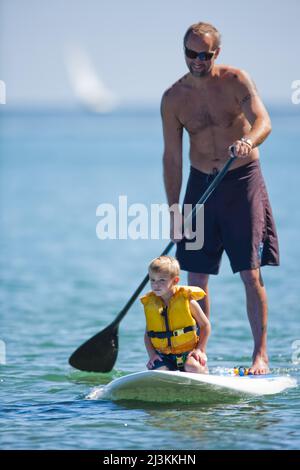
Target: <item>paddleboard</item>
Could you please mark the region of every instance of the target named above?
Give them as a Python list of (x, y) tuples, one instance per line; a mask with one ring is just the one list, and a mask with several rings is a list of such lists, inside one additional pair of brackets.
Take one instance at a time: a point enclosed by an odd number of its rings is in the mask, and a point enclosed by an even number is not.
[(248, 396), (260, 396), (277, 394), (297, 385), (297, 380), (289, 376), (260, 375), (237, 376), (232, 373), (228, 373), (220, 375), (210, 374), (199, 374), (174, 371), (141, 371), (143, 372), (132, 373), (114, 380), (106, 386), (105, 396), (113, 400), (132, 400), (152, 402), (171, 402), (202, 403), (223, 402), (230, 401), (234, 398), (238, 398)]

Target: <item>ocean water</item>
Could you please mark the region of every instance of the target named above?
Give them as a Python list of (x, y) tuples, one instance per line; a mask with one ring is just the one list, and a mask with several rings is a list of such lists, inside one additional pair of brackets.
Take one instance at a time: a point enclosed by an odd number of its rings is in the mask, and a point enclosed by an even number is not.
[[(0, 365), (0, 449), (295, 449), (299, 447), (300, 392), (298, 387), (276, 396), (246, 399), (216, 405), (139, 403), (86, 399), (92, 390), (124, 374), (145, 369), (147, 358), (143, 343), (144, 319), (139, 302), (134, 305), (121, 323), (119, 355), (114, 370), (108, 374), (83, 373), (68, 366), (68, 357), (80, 344), (112, 321), (144, 277), (148, 261), (164, 250), (167, 240), (99, 240), (96, 235), (96, 209), (100, 203), (117, 204), (119, 195), (126, 195), (129, 203), (151, 204), (165, 202), (161, 165), (162, 142), (159, 110), (124, 110), (105, 116), (95, 116), (79, 111), (13, 111), (2, 108), (0, 116), (0, 161), (1, 177), (0, 212), (1, 242), (0, 339), (6, 347), (6, 364)], [(300, 377), (299, 293), (300, 225), (299, 193), (300, 153), (299, 135), (300, 105), (287, 109), (270, 109), (274, 132), (262, 147), (261, 160), (278, 228), (281, 251), (281, 266), (277, 268), (265, 267), (263, 273), (269, 299), (269, 352), (273, 372)], [(244, 289), (238, 276), (231, 273), (228, 261), (224, 258), (220, 275), (211, 277), (212, 313), (212, 333), (208, 348), (210, 371), (219, 371), (235, 365), (250, 365), (252, 342), (245, 307)], [(187, 144), (185, 140), (185, 181), (188, 173)]]

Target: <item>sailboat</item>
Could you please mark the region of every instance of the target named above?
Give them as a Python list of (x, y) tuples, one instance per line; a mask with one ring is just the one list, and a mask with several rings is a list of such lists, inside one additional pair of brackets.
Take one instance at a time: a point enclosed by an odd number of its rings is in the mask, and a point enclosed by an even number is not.
[(116, 95), (104, 85), (104, 84), (97, 73), (86, 51), (81, 47), (74, 46), (66, 48), (66, 65), (71, 85), (74, 93), (77, 99), (84, 107), (90, 111), (98, 113), (107, 113), (113, 110), (117, 106), (118, 102)]

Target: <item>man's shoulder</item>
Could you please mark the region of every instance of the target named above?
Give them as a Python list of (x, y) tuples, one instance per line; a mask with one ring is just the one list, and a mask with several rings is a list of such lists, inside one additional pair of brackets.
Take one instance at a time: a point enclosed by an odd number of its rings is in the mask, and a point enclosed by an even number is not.
[(188, 86), (187, 80), (188, 74), (186, 74), (179, 79), (168, 88), (167, 88), (163, 94), (162, 99), (164, 101), (172, 102), (178, 100), (186, 90)]
[(253, 82), (249, 74), (246, 70), (229, 65), (218, 65), (219, 69), (218, 74), (219, 72), (219, 77), (226, 82), (233, 84), (234, 87), (238, 87), (240, 86), (244, 87), (245, 85), (247, 86), (253, 83)]
[(249, 74), (244, 70), (240, 68), (234, 67), (236, 66), (226, 65), (223, 64), (218, 66), (220, 79), (221, 78), (222, 78), (235, 81), (238, 80), (244, 80), (244, 79), (249, 77)]

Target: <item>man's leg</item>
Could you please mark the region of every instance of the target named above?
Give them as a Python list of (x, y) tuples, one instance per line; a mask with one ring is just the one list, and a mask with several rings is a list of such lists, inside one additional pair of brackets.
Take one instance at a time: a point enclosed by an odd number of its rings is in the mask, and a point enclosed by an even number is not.
[(210, 303), (208, 285), (209, 275), (207, 274), (189, 272), (188, 275), (188, 284), (192, 286), (197, 286), (201, 288), (206, 292), (206, 296), (201, 300), (197, 301), (202, 309), (207, 317), (208, 318), (209, 318), (210, 312)]
[(254, 340), (254, 350), (252, 359), (253, 361), (250, 371), (255, 374), (264, 374), (269, 373), (267, 349), (267, 318), (268, 314), (267, 309), (267, 297), (266, 292), (261, 275), (260, 268), (242, 271), (241, 270), (240, 274), (245, 286), (247, 305), (247, 311), (250, 324)]

